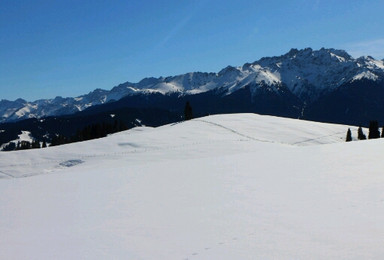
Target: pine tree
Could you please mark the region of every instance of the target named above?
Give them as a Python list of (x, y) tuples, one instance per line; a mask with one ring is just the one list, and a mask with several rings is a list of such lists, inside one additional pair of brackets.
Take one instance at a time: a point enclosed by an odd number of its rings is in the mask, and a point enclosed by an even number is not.
[(366, 136), (363, 131), (361, 126), (359, 126), (358, 131), (358, 140), (366, 140), (367, 139)]
[(352, 136), (350, 128), (349, 127), (347, 133), (346, 138), (346, 142), (348, 142), (352, 141)]
[(373, 139), (380, 138), (380, 133), (378, 123), (376, 120), (371, 120), (373, 121), (370, 121), (369, 129), (369, 133), (368, 137), (369, 139)]
[(187, 101), (185, 106), (184, 113), (184, 119), (187, 120), (193, 119), (193, 116), (192, 107), (191, 107), (189, 102)]
[(383, 138), (384, 136), (384, 126), (382, 127), (381, 138)]

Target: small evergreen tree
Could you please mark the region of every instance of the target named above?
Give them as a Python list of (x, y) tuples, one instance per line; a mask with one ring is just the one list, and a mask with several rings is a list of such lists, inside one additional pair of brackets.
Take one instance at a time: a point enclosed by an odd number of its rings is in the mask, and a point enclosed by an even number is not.
[(381, 138), (383, 138), (384, 136), (384, 126), (382, 127)]
[(187, 101), (185, 106), (184, 113), (184, 119), (187, 120), (193, 119), (193, 116), (192, 107), (191, 107), (189, 102)]
[(366, 136), (363, 131), (361, 126), (359, 126), (358, 131), (358, 140), (366, 140)]
[(46, 141), (44, 139), (42, 146), (42, 148), (46, 148), (47, 146)]
[(352, 136), (350, 128), (349, 127), (347, 133), (346, 138), (346, 142), (348, 142), (352, 141)]
[(371, 139), (380, 138), (380, 133), (378, 123), (376, 120), (372, 120), (371, 122), (370, 120), (369, 129), (369, 133), (368, 138)]

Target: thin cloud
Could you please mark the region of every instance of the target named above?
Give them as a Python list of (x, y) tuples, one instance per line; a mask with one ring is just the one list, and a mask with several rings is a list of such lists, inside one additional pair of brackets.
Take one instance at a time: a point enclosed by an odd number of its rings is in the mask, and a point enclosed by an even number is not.
[(191, 13), (183, 19), (171, 29), (167, 35), (164, 38), (157, 46), (157, 48), (160, 48), (167, 44), (168, 41), (176, 35), (179, 31), (183, 29), (192, 18), (194, 14), (195, 13)]
[(183, 29), (196, 14), (203, 6), (205, 4), (206, 0), (202, 0), (200, 1), (196, 1), (194, 8), (192, 8), (188, 15), (187, 15), (170, 30), (160, 42), (156, 45), (155, 49), (161, 48), (162, 47), (166, 45), (177, 33)]
[(378, 39), (367, 41), (357, 42), (348, 44), (344, 47), (352, 56), (356, 58), (362, 56), (372, 56), (377, 59), (381, 59), (384, 58), (384, 38), (380, 39)]

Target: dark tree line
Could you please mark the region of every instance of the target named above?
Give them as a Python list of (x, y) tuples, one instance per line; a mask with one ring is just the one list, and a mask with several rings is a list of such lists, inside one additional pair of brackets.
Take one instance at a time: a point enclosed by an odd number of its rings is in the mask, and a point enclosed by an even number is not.
[(3, 151), (24, 150), (29, 149), (43, 148), (47, 146), (45, 141), (41, 142), (40, 141), (35, 139), (32, 142), (23, 140), (16, 143), (12, 142), (7, 145), (3, 148)]
[(101, 123), (89, 125), (80, 130), (78, 130), (74, 136), (68, 137), (61, 135), (56, 135), (52, 138), (51, 142), (51, 146), (61, 145), (64, 144), (95, 139), (105, 137), (110, 134), (126, 130), (129, 128), (121, 121), (115, 120), (113, 124), (107, 123)]
[[(48, 146), (54, 146), (76, 142), (89, 140), (99, 138), (105, 137), (110, 134), (126, 130), (129, 128), (121, 121), (114, 120), (114, 123), (98, 123), (86, 126), (82, 129), (77, 130), (75, 134), (71, 136), (67, 136), (62, 134), (55, 134), (50, 138), (36, 139), (31, 142), (27, 141), (20, 141), (17, 143), (12, 142), (5, 146), (2, 150), (4, 151), (23, 150), (27, 149), (44, 148)], [(187, 120), (193, 119), (194, 117), (192, 108), (189, 102), (186, 102), (184, 109), (184, 119)]]
[(101, 123), (89, 125), (80, 130), (77, 131), (75, 135), (69, 137), (59, 134), (54, 135), (50, 140), (48, 139), (41, 140), (35, 139), (31, 142), (27, 141), (20, 141), (16, 143), (12, 142), (3, 148), (3, 151), (23, 150), (30, 149), (43, 148), (47, 147), (47, 142), (50, 141), (50, 146), (54, 146), (59, 145), (76, 142), (89, 140), (104, 137), (110, 134), (126, 130), (129, 128), (121, 121), (115, 120), (113, 124), (109, 123)]
[[(380, 133), (378, 121), (374, 120), (371, 120), (369, 126), (368, 139), (374, 139), (382, 137), (384, 137), (384, 127), (383, 125), (382, 129), (381, 133)], [(360, 125), (357, 131), (357, 139), (360, 140), (366, 140), (367, 138), (363, 131), (362, 127)], [(346, 140), (347, 142), (352, 141), (352, 134), (350, 129), (348, 129), (346, 137)]]

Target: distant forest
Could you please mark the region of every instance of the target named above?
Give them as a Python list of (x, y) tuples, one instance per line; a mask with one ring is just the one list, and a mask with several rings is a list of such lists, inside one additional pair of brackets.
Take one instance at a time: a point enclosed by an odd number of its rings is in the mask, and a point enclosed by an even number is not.
[(111, 134), (129, 129), (122, 121), (115, 120), (113, 124), (107, 123), (98, 123), (86, 126), (82, 129), (77, 131), (75, 135), (69, 137), (59, 134), (56, 135), (50, 140), (45, 139), (41, 140), (35, 138), (32, 142), (26, 141), (20, 141), (16, 143), (11, 143), (4, 147), (3, 151), (21, 150), (41, 148), (47, 147), (47, 143), (50, 141), (50, 146), (54, 146), (76, 142), (84, 141), (99, 138), (105, 137), (109, 134)]

